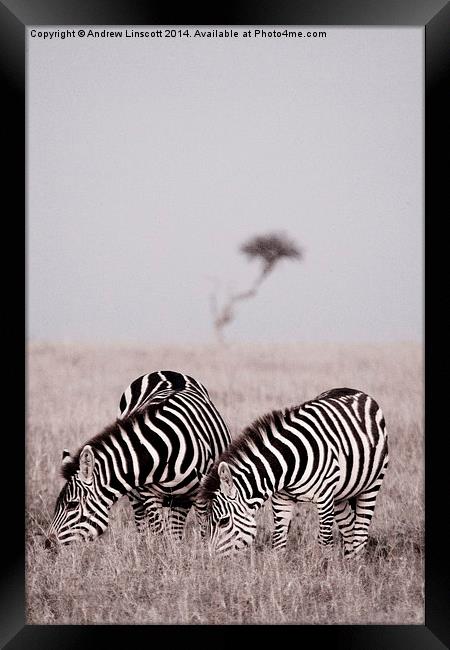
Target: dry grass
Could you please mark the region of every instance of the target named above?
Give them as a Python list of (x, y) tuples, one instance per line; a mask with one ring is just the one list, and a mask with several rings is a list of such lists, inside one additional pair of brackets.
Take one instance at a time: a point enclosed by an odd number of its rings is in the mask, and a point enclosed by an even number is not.
[[(232, 346), (224, 350), (214, 347), (168, 348), (95, 347), (34, 345), (29, 348), (28, 377), (27, 483), (27, 622), (31, 624), (152, 623), (191, 623), (424, 624), (423, 507), (423, 403), (422, 350), (416, 345), (386, 346)], [(130, 507), (124, 498), (113, 508), (111, 525), (104, 535), (91, 544), (64, 548), (54, 556), (42, 548), (41, 528), (47, 528), (60, 487), (59, 466), (62, 447), (73, 450), (115, 418), (119, 396), (127, 384), (139, 375), (159, 368), (183, 371), (204, 382), (234, 436), (255, 417), (271, 409), (299, 403), (331, 387), (348, 386), (369, 392), (383, 407), (389, 432), (391, 464), (377, 502), (368, 552), (360, 560), (344, 561), (339, 544), (327, 560), (316, 542), (318, 524), (314, 505), (299, 504), (285, 555), (270, 552), (271, 508), (262, 509), (256, 547), (235, 559), (217, 560), (208, 556), (196, 537), (194, 516), (190, 514), (185, 539), (178, 545), (148, 535), (140, 538), (135, 531)]]

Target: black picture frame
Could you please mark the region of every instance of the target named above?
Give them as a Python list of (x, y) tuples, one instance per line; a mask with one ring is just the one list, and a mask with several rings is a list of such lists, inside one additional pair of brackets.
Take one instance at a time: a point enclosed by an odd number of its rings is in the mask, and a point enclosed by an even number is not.
[(439, 230), (448, 213), (448, 167), (440, 160), (439, 152), (448, 153), (448, 93), (450, 6), (445, 0), (341, 0), (309, 0), (241, 3), (229, 2), (223, 6), (207, 9), (185, 4), (184, 9), (168, 11), (171, 5), (141, 0), (89, 0), (1, 0), (0, 5), (0, 65), (4, 113), (2, 127), (6, 166), (4, 173), (3, 207), (8, 199), (3, 221), (3, 275), (2, 292), (5, 351), (15, 350), (15, 361), (3, 364), (6, 387), (3, 391), (3, 435), (2, 570), (0, 588), (0, 647), (40, 649), (92, 647), (109, 643), (113, 646), (155, 642), (154, 635), (159, 632), (169, 644), (181, 641), (188, 643), (217, 642), (217, 626), (171, 626), (170, 633), (166, 626), (43, 626), (25, 625), (24, 489), (25, 423), (18, 414), (24, 412), (26, 368), (22, 372), (26, 321), (23, 317), (23, 294), (21, 290), (26, 260), (26, 222), (25, 61), (25, 29), (32, 25), (246, 25), (423, 26), (425, 41), (425, 267), (426, 299), (424, 308), (425, 324), (425, 405), (426, 533), (425, 624), (414, 626), (347, 626), (292, 626), (301, 630), (272, 626), (222, 626), (219, 637), (226, 641), (229, 632), (249, 638), (259, 631), (269, 634), (268, 641), (286, 633), (299, 644), (329, 644), (334, 648), (391, 649), (395, 648), (436, 650), (449, 647), (448, 572), (448, 539), (441, 527), (447, 521), (448, 461), (442, 442), (448, 435), (445, 424), (446, 348), (448, 327), (441, 311), (448, 291), (443, 286), (446, 238)]

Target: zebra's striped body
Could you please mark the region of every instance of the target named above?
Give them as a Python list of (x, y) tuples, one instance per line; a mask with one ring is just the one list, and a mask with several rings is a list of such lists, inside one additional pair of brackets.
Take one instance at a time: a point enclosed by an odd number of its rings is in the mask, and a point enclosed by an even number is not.
[(196, 507), (200, 480), (231, 440), (226, 426), (210, 399), (205, 387), (189, 376), (170, 371), (159, 371), (139, 378), (132, 383), (121, 397), (117, 421), (86, 443), (74, 457), (67, 454), (63, 461), (63, 475), (67, 481), (58, 498), (53, 521), (48, 534), (50, 540), (68, 543), (78, 538), (86, 539), (96, 537), (107, 528), (110, 505), (126, 494), (132, 503), (138, 528), (143, 528), (148, 523), (156, 533), (163, 528), (162, 507), (170, 506), (171, 532), (180, 538), (190, 506)]
[(256, 534), (255, 512), (271, 497), (274, 519), (272, 546), (278, 550), (285, 546), (295, 503), (299, 501), (310, 501), (316, 504), (319, 517), (319, 542), (325, 546), (333, 543), (332, 526), (336, 519), (343, 538), (346, 556), (361, 552), (365, 545), (378, 491), (381, 485), (388, 463), (388, 449), (384, 418), (380, 408), (370, 396), (352, 389), (343, 388), (330, 390), (296, 408), (272, 412), (253, 423), (219, 458), (203, 481), (200, 498), (208, 502), (211, 544), (216, 552), (225, 554), (251, 544)]

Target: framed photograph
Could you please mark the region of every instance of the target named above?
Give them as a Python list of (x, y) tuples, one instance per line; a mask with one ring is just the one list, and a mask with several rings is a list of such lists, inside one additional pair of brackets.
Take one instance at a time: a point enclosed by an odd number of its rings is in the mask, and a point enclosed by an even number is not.
[[(5, 559), (1, 585), (2, 648), (67, 648), (150, 639), (155, 630), (197, 640), (220, 631), (285, 633), (285, 626), (301, 626), (302, 639), (347, 648), (446, 648), (449, 642), (446, 543), (441, 529), (445, 471), (439, 410), (445, 402), (439, 377), (443, 336), (428, 289), (442, 277), (443, 241), (434, 226), (446, 183), (436, 155), (443, 142), (450, 7), (442, 0), (413, 9), (406, 3), (347, 2), (339, 9), (322, 1), (311, 5), (226, 9), (214, 15), (167, 15), (164, 9), (129, 3), (19, 3), (12, 0), (0, 3), (2, 86), (8, 90), (5, 138), (9, 135), (7, 195), (18, 242), (25, 242), (25, 321), (11, 279), (20, 275), (21, 255), (6, 255), (7, 344), (25, 345), (25, 409), (24, 424), (6, 433)], [(21, 378), (12, 380), (14, 398), (20, 395)]]

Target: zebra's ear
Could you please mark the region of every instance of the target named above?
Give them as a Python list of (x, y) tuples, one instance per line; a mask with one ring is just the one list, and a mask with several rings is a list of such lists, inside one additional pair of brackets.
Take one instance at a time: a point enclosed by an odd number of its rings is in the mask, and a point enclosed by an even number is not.
[(234, 499), (237, 493), (237, 491), (229, 466), (226, 462), (222, 461), (218, 467), (218, 473), (220, 481), (220, 489), (223, 494), (228, 497)]
[(63, 479), (68, 480), (73, 474), (74, 468), (76, 464), (75, 460), (67, 449), (63, 449), (62, 453), (62, 457), (60, 469), (60, 474)]
[(62, 453), (62, 465), (63, 467), (73, 460), (71, 455), (69, 451), (65, 448)]
[(94, 468), (94, 455), (92, 449), (90, 445), (86, 445), (81, 452), (79, 461), (80, 471), (79, 475), (81, 480), (85, 483), (89, 483), (92, 481), (92, 477)]

